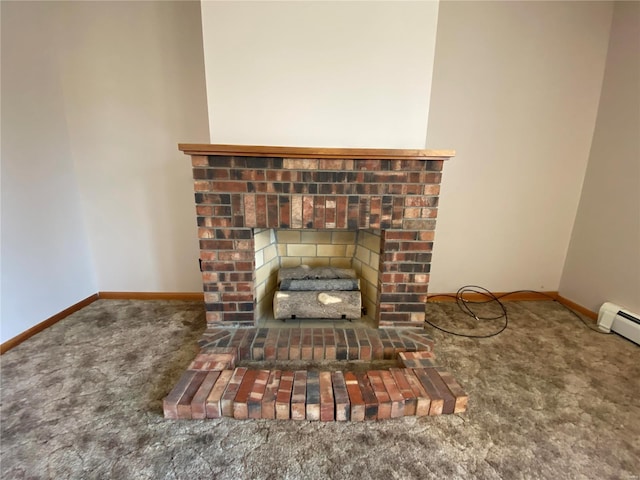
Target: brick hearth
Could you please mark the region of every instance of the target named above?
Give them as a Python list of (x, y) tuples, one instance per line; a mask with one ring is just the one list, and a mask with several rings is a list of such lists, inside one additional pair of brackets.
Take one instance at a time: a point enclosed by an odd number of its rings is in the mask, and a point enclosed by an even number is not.
[(307, 148), (218, 145), (180, 145), (180, 149), (192, 157), (198, 229), (208, 325), (254, 326), (256, 307), (254, 229), (286, 229), (375, 230), (380, 232), (380, 250), (374, 320), (379, 327), (415, 327), (423, 325), (443, 161), (454, 155), (453, 151)]
[[(420, 329), (389, 329), (293, 328), (287, 329), (221, 328), (207, 330), (200, 341), (201, 351), (190, 365), (163, 403), (165, 417), (173, 419), (198, 419), (228, 417), (239, 419), (276, 419), (338, 421), (380, 420), (405, 416), (420, 416), (459, 413), (466, 410), (468, 397), (450, 373), (437, 365), (432, 340)], [(369, 370), (365, 372), (322, 371), (322, 360), (368, 360), (398, 360), (397, 368)], [(287, 369), (287, 362), (296, 360), (317, 361), (321, 371)], [(241, 365), (247, 360), (281, 362), (282, 369), (252, 369)]]

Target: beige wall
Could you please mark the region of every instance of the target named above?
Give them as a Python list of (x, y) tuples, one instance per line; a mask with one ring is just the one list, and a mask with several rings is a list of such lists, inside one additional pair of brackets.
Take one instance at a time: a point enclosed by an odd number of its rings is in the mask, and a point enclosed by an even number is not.
[(2, 342), (98, 291), (201, 291), (190, 160), (177, 151), (177, 142), (207, 142), (208, 132), (199, 2), (2, 2)]
[(190, 160), (176, 149), (179, 142), (206, 142), (208, 134), (199, 2), (68, 2), (64, 7), (56, 34), (59, 46), (58, 56), (65, 99), (70, 142), (100, 290), (105, 291), (201, 291), (202, 284), (198, 269), (198, 251)]
[(423, 2), (225, 2), (203, 1), (202, 6), (203, 31), (211, 143), (354, 147), (423, 148), (428, 115), (438, 6), (438, 1)]
[(596, 312), (604, 301), (614, 302), (634, 312), (640, 312), (640, 55), (640, 2), (616, 2), (603, 87), (587, 171), (560, 287), (560, 294)]
[(604, 68), (612, 10), (611, 4), (592, 2), (441, 2), (440, 8), (427, 146), (456, 148), (457, 156), (445, 165), (434, 251), (430, 292), (453, 292), (463, 285), (474, 283), (498, 292), (519, 289), (557, 290), (588, 159)]
[(83, 221), (65, 113), (65, 101), (55, 47), (52, 43), (52, 23), (57, 6), (48, 4), (1, 2), (1, 27), (2, 107), (1, 111), (2, 131), (1, 151), (2, 163), (1, 259), (1, 342), (6, 341), (60, 311), (95, 293), (97, 288), (85, 225)]

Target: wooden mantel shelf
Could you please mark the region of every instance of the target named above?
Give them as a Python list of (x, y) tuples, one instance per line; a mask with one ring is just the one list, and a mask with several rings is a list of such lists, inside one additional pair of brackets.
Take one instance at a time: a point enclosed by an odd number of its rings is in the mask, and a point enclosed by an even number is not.
[(232, 145), (210, 144), (179, 144), (179, 150), (188, 155), (211, 155), (234, 156), (306, 158), (336, 158), (359, 159), (401, 159), (424, 160), (446, 160), (456, 155), (454, 150), (399, 149), (348, 148), (326, 148), (302, 147)]

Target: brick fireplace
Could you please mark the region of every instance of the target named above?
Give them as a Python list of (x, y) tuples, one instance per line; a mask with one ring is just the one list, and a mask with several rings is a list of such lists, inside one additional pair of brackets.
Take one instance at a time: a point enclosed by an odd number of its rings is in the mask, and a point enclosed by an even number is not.
[[(350, 261), (369, 286), (363, 293), (368, 313), (379, 327), (421, 327), (424, 321), (431, 259), (443, 162), (454, 155), (454, 151), (413, 150), (348, 149), (181, 144), (179, 148), (192, 159), (201, 265), (208, 322), (209, 326), (253, 326), (268, 307), (274, 286), (274, 273), (278, 267), (302, 262), (315, 264), (343, 266)], [(306, 244), (303, 238), (317, 240)], [(303, 248), (314, 243), (315, 249)]]

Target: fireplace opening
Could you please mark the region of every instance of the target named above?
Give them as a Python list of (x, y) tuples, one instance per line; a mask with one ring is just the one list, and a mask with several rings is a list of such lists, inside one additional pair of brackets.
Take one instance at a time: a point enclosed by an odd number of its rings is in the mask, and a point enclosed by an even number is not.
[(273, 302), (278, 286), (278, 272), (282, 269), (288, 269), (304, 266), (311, 268), (330, 267), (337, 269), (353, 269), (359, 280), (362, 310), (360, 321), (377, 328), (375, 321), (378, 301), (381, 241), (381, 231), (374, 229), (342, 230), (307, 229), (254, 229), (255, 267), (255, 309), (257, 325), (279, 326), (279, 322), (274, 322)]

